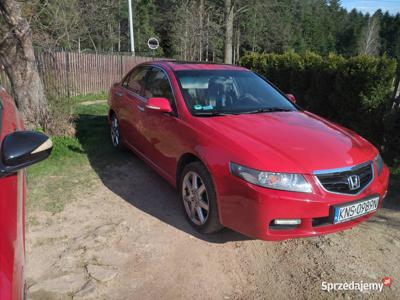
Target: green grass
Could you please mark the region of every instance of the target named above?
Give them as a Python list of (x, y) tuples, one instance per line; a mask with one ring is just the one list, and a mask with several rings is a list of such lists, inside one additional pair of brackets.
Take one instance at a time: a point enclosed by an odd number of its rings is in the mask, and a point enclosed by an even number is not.
[(108, 105), (106, 104), (92, 104), (88, 105), (79, 105), (75, 107), (74, 111), (74, 115), (77, 117), (79, 117), (79, 115), (86, 115), (101, 116), (105, 116), (107, 115)]
[(98, 176), (90, 164), (96, 161), (103, 161), (108, 162), (105, 159), (110, 156), (115, 157), (111, 152), (115, 152), (109, 141), (109, 132), (107, 120), (107, 105), (103, 104), (93, 104), (91, 105), (77, 105), (74, 113), (76, 132), (75, 137), (52, 137), (53, 145), (53, 149), (52, 153), (48, 159), (28, 169), (28, 187), (30, 191), (27, 202), (28, 208), (35, 209), (43, 209), (50, 212), (56, 213), (62, 211), (66, 202), (75, 198), (75, 195), (80, 193), (82, 189), (90, 187), (90, 182), (98, 178)]
[(88, 101), (101, 100), (106, 100), (108, 96), (106, 92), (100, 92), (102, 93), (94, 94), (89, 94), (76, 96), (72, 97), (73, 102), (76, 103), (80, 103)]
[(88, 165), (88, 159), (77, 139), (73, 137), (53, 137), (53, 151), (48, 159), (38, 164), (33, 166), (28, 169), (28, 186), (29, 190), (27, 204), (28, 208), (38, 208), (55, 213), (63, 210), (65, 204), (67, 199), (71, 198), (74, 188), (82, 181), (83, 177), (91, 178), (87, 173), (83, 167)]

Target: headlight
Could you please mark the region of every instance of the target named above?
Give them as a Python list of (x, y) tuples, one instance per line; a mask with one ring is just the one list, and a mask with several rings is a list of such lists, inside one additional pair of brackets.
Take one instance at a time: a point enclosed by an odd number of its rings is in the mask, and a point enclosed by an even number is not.
[(383, 160), (380, 154), (378, 154), (375, 158), (374, 160), (376, 165), (378, 176), (380, 175), (383, 168), (384, 164)]
[(248, 168), (231, 162), (230, 165), (230, 170), (232, 174), (246, 181), (256, 185), (268, 188), (280, 190), (292, 191), (308, 193), (312, 192), (311, 186), (305, 179), (303, 175), (299, 174), (269, 172), (267, 172)]

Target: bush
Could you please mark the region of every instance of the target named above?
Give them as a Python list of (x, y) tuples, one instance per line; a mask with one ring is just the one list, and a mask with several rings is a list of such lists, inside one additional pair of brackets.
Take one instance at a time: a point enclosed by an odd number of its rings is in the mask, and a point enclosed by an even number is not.
[(384, 121), (384, 129), (385, 127), (384, 136), (384, 150), (387, 161), (391, 163), (394, 168), (398, 168), (400, 171), (400, 108), (398, 104), (393, 107), (391, 111), (386, 114)]
[(47, 134), (57, 136), (74, 136), (75, 132), (72, 113), (73, 105), (74, 104), (72, 99), (67, 97), (53, 96), (47, 95), (48, 105), (48, 114), (43, 126), (43, 129)]
[[(249, 53), (241, 58), (240, 64), (266, 77), (283, 91), (292, 93), (296, 96), (299, 105), (306, 109), (349, 128), (357, 132), (381, 148), (384, 143), (384, 117), (390, 110), (392, 102), (391, 98), (393, 91), (393, 82), (396, 72), (396, 61), (385, 56), (381, 57), (359, 56), (347, 58), (334, 54), (330, 54), (326, 57), (310, 52), (300, 55), (293, 52), (288, 52), (281, 54), (261, 54)], [(392, 123), (387, 122), (391, 127), (386, 130), (395, 127)], [(393, 132), (394, 136), (398, 136), (398, 132)]]
[(73, 136), (75, 133), (75, 131), (72, 114), (75, 102), (74, 99), (63, 95), (60, 91), (64, 88), (60, 82), (56, 80), (56, 75), (53, 73), (56, 72), (56, 67), (47, 73), (45, 88), (45, 93), (47, 100), (48, 107), (47, 110), (47, 115), (42, 125), (44, 131), (48, 134), (54, 136)]

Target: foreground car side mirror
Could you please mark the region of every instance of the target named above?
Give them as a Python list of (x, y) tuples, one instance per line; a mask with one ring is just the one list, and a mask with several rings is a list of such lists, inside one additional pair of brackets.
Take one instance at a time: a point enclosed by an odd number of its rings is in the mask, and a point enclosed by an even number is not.
[(288, 93), (287, 95), (286, 93), (286, 97), (293, 103), (297, 103), (295, 102), (297, 101), (295, 96), (292, 94)]
[(167, 98), (149, 98), (147, 104), (146, 103), (146, 108), (164, 113), (170, 113), (173, 111), (169, 101)]
[(52, 141), (44, 134), (38, 132), (28, 131), (16, 131), (6, 136), (3, 141), (1, 149), (2, 155), (0, 165), (0, 177), (8, 175), (45, 159), (49, 156), (52, 150)]

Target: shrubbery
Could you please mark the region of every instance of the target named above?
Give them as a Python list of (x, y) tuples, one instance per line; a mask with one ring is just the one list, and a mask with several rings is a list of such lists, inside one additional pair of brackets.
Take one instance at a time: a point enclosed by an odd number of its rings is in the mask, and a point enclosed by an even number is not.
[[(388, 136), (394, 139), (400, 140), (398, 131), (394, 131), (399, 121), (390, 113), (393, 91), (393, 82), (396, 72), (396, 61), (386, 57), (359, 56), (347, 58), (334, 54), (323, 57), (310, 51), (302, 55), (292, 52), (282, 54), (261, 54), (249, 53), (242, 57), (240, 64), (266, 77), (284, 92), (293, 93), (296, 97), (299, 105), (308, 110), (354, 130), (372, 142), (380, 148), (385, 150), (388, 158), (391, 158), (393, 163), (396, 154), (390, 152), (390, 145), (383, 147), (384, 143)], [(385, 117), (392, 118), (386, 122)]]

